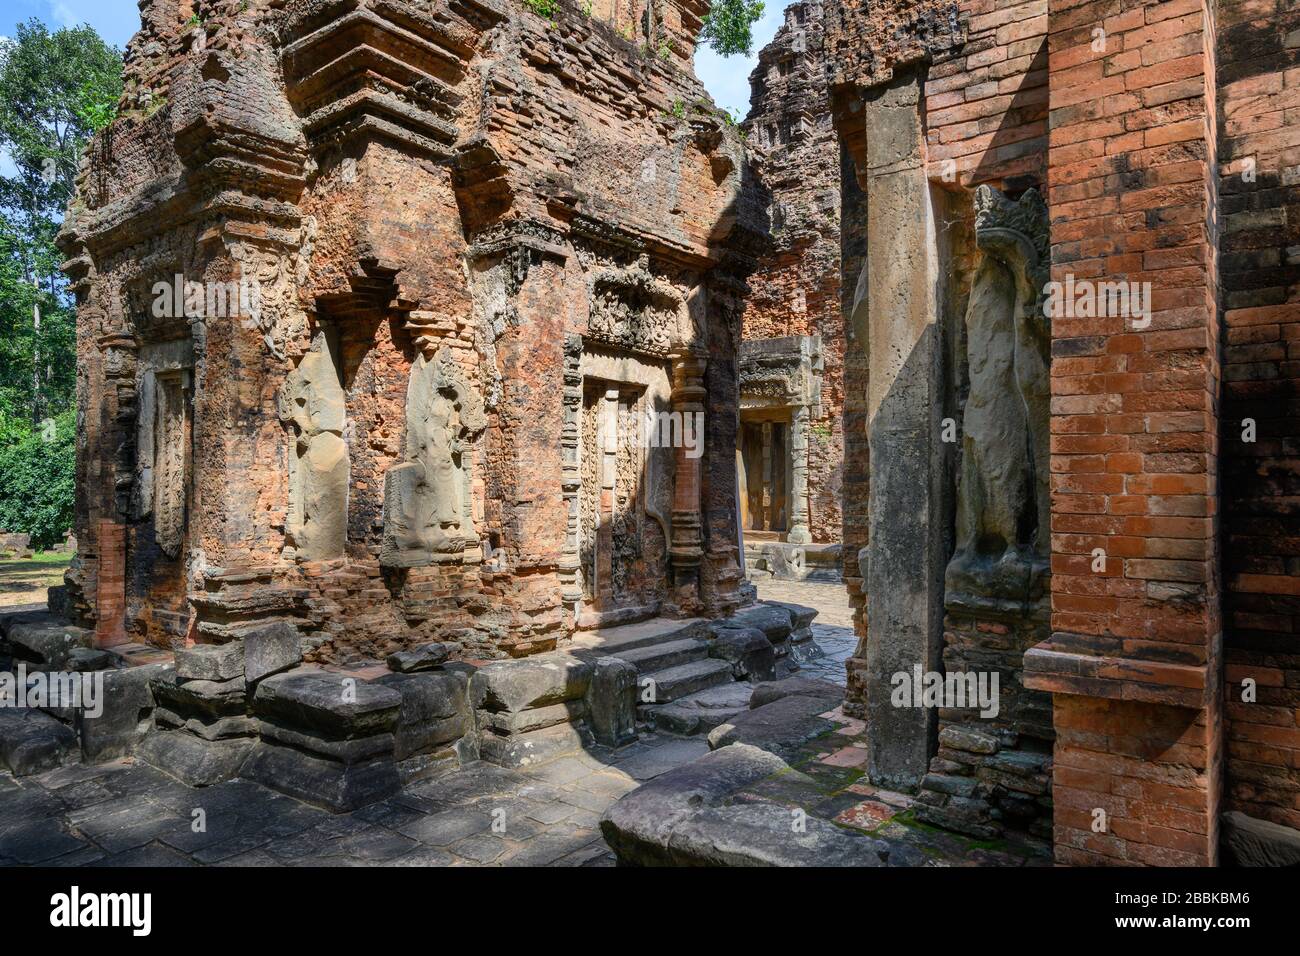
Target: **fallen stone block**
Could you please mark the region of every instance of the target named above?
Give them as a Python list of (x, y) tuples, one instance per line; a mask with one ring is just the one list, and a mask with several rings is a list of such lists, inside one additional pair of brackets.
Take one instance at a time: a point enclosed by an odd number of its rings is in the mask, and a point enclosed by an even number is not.
[(808, 629), (819, 612), (814, 608), (790, 602), (771, 600), (763, 600), (761, 604), (782, 609), (790, 613), (792, 620), (792, 631), (797, 632)]
[(775, 679), (776, 657), (772, 644), (761, 630), (755, 628), (719, 629), (709, 646), (709, 656), (726, 661), (732, 665), (733, 676), (738, 680), (769, 681)]
[(801, 696), (819, 698), (825, 701), (828, 705), (824, 710), (832, 710), (842, 702), (844, 695), (844, 687), (824, 680), (810, 678), (790, 677), (784, 679), (761, 683), (756, 686), (750, 700), (750, 708), (757, 708), (788, 696)]
[(2, 708), (0, 712), (0, 762), (15, 776), (26, 776), (57, 768), (70, 760), (76, 752), (77, 738), (73, 729), (43, 711), (24, 708)]
[(570, 655), (547, 656), (529, 659), (493, 662), (478, 669), (471, 680), (470, 700), (475, 709), (513, 712), (583, 698), (587, 691), (595, 666)]
[(244, 646), (242, 642), (235, 641), (224, 644), (201, 644), (179, 649), (175, 653), (176, 675), (182, 680), (201, 680), (221, 682), (244, 677)]
[(137, 749), (137, 757), (159, 770), (192, 787), (207, 787), (238, 777), (256, 738), (236, 737), (212, 740), (203, 739), (185, 730), (155, 731), (145, 737)]
[(46, 611), (5, 617), (5, 636), (12, 656), (28, 663), (31, 667), (46, 670), (67, 670), (70, 656), (74, 648), (93, 646), (94, 633), (90, 630), (73, 626), (56, 618)]
[(253, 709), (258, 716), (271, 719), (285, 726), (308, 728), (327, 738), (341, 739), (392, 732), (396, 727), (403, 696), (395, 690), (379, 683), (363, 681), (334, 672), (302, 669), (268, 677), (260, 682), (253, 699)]
[(893, 857), (895, 865), (918, 862), (919, 853), (910, 856), (887, 843), (807, 815), (802, 818), (803, 832), (792, 826), (792, 808), (754, 799), (735, 800), (737, 793), (779, 773), (792, 782), (806, 782), (811, 798), (820, 795), (811, 780), (771, 753), (740, 743), (666, 772), (617, 800), (600, 820), (602, 833), (622, 864), (657, 866), (882, 866)]
[(1222, 827), (1221, 839), (1226, 863), (1241, 867), (1300, 867), (1300, 830), (1250, 816), (1234, 810), (1221, 815)]
[(421, 645), (410, 650), (395, 652), (386, 658), (387, 666), (393, 671), (403, 673), (414, 673), (434, 669), (442, 664), (461, 648), (461, 644), (454, 642), (434, 642)]
[(174, 667), (170, 662), (97, 672), (102, 674), (102, 709), (98, 716), (90, 716), (84, 707), (78, 713), (76, 722), (83, 760), (89, 763), (104, 762), (131, 755), (152, 728), (152, 712), (156, 704), (154, 686), (174, 678)]
[(153, 693), (158, 703), (177, 713), (191, 715), (201, 715), (208, 720), (245, 714), (247, 709), (246, 685), (242, 676), (226, 681), (198, 680), (182, 680), (173, 671), (153, 681)]
[(510, 768), (518, 768), (538, 765), (592, 746), (593, 739), (589, 730), (583, 725), (563, 724), (541, 730), (510, 736), (502, 736), (489, 732), (481, 734), (479, 742), (481, 759), (499, 766)]
[(636, 726), (637, 667), (633, 664), (615, 657), (597, 658), (586, 699), (589, 725), (597, 742), (609, 747), (620, 747), (637, 739)]
[(114, 668), (117, 662), (116, 657), (107, 650), (89, 647), (74, 647), (68, 654), (67, 668), (73, 672), (86, 673)]
[(243, 638), (244, 654), (244, 678), (251, 688), (265, 677), (288, 670), (302, 661), (301, 638), (297, 628), (286, 622), (276, 622), (249, 630)]
[(444, 747), (472, 730), (472, 718), (468, 701), (468, 674), (448, 671), (418, 673), (394, 673), (378, 678), (374, 683), (396, 691), (401, 699), (395, 730), (395, 754), (399, 760)]
[(718, 630), (757, 628), (774, 644), (785, 641), (791, 635), (793, 617), (790, 611), (783, 607), (769, 604), (758, 604), (735, 612), (732, 617), (721, 621), (714, 622), (711, 628), (716, 636)]
[(792, 695), (741, 713), (709, 733), (708, 742), (711, 749), (715, 750), (739, 743), (751, 745), (785, 758), (791, 757), (807, 742), (835, 729), (838, 725), (818, 715), (828, 710), (826, 699)]
[(337, 812), (348, 812), (387, 798), (400, 790), (401, 782), (395, 762), (390, 755), (359, 763), (347, 764), (304, 752), (293, 747), (263, 740), (256, 743), (243, 765), (241, 776), (312, 804)]

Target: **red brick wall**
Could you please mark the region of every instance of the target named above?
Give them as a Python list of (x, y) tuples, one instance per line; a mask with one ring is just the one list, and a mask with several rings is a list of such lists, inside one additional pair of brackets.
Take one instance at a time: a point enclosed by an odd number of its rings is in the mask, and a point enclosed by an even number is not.
[[(1300, 162), (1300, 7), (1291, 0), (1221, 0), (1218, 10), (1219, 122), (1221, 219), (1220, 256), (1224, 314), (1223, 475), (1227, 745), (1227, 806), (1286, 825), (1300, 828), (1300, 514), (1295, 509), (1300, 428)], [(1242, 701), (1244, 679), (1256, 681), (1255, 702)], [(1243, 421), (1254, 420), (1255, 441), (1243, 441)]]
[[(1125, 317), (1053, 317), (1052, 412), (1053, 574), (1053, 641), (1026, 665), (1054, 671), (1033, 685), (1055, 691), (1057, 847), (1060, 862), (1213, 863), (1216, 857), (1220, 719), (1216, 690), (1221, 638), (1216, 540), (1218, 348), (1212, 15), (1199, 0), (1050, 0), (1050, 197), (1054, 279), (1151, 282), (1151, 324), (1137, 329)], [(1092, 831), (1087, 810), (1110, 805), (1112, 824), (1103, 839)], [(1105, 571), (1093, 574), (1091, 551), (1106, 551)], [(1105, 49), (1092, 48), (1098, 27), (1105, 31)]]

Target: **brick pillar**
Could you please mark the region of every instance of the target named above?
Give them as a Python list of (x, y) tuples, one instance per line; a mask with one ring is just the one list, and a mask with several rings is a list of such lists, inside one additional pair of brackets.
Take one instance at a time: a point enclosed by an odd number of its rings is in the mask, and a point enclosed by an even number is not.
[(1205, 0), (1050, 0), (1049, 73), (1051, 145), (1048, 182), (1052, 225), (1052, 280), (1078, 295), (1101, 282), (1150, 283), (1150, 315), (1087, 315), (1060, 299), (1052, 317), (1052, 637), (1026, 654), (1026, 686), (1054, 692), (1055, 752), (1055, 856), (1060, 863), (1215, 864), (1221, 756), (1221, 621), (1216, 538), (1218, 356), (1213, 19)]
[(124, 631), (126, 557), (126, 525), (109, 520), (100, 520), (98, 527), (97, 543), (98, 553), (95, 642), (98, 647), (109, 647), (125, 643), (129, 640)]

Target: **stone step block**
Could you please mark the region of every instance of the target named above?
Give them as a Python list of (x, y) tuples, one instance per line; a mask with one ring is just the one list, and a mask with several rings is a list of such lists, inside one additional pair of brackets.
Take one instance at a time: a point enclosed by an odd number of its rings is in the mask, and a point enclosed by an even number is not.
[(668, 703), (697, 692), (733, 680), (732, 665), (726, 660), (706, 659), (678, 665), (641, 676), (638, 682), (638, 700), (645, 696), (645, 680), (653, 680), (653, 698), (655, 703)]
[(77, 748), (77, 736), (70, 727), (40, 710), (7, 707), (0, 709), (0, 763), (16, 776), (26, 776), (57, 768), (74, 759)]
[(709, 654), (710, 643), (705, 640), (687, 638), (663, 643), (645, 646), (609, 655), (630, 663), (641, 673), (649, 673), (693, 661), (705, 659)]
[(260, 717), (268, 718), (285, 726), (307, 729), (324, 738), (338, 740), (395, 732), (403, 697), (396, 689), (374, 682), (369, 682), (331, 671), (300, 669), (266, 678), (259, 684), (253, 700), (254, 712)]

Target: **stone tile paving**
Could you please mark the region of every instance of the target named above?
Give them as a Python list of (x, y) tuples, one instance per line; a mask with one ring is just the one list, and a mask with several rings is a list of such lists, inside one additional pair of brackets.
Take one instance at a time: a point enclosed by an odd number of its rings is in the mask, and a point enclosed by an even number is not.
[(755, 584), (760, 599), (790, 602), (816, 608), (819, 612), (812, 625), (814, 639), (824, 652), (824, 656), (801, 665), (799, 676), (827, 680), (842, 685), (846, 685), (845, 663), (856, 647), (857, 641), (853, 631), (852, 612), (846, 587), (840, 582), (757, 580)]
[(417, 782), (389, 800), (338, 816), (241, 779), (196, 790), (131, 759), (96, 766), (74, 765), (20, 779), (0, 773), (0, 865), (97, 866), (344, 866), (613, 865), (614, 859), (598, 830), (599, 817), (612, 802), (641, 783), (708, 752), (705, 741), (644, 734), (640, 741), (617, 751), (596, 748), (531, 769), (510, 771), (483, 762), (444, 776)]
[(758, 799), (772, 801), (814, 816), (919, 850), (927, 866), (1051, 866), (1050, 848), (1046, 844), (1020, 837), (997, 840), (978, 840), (931, 826), (916, 820), (912, 810), (914, 797), (870, 785), (863, 774), (866, 755), (863, 721), (844, 716), (839, 707), (820, 715), (840, 726), (804, 744), (785, 761), (806, 778), (783, 772), (737, 792), (734, 800)]

